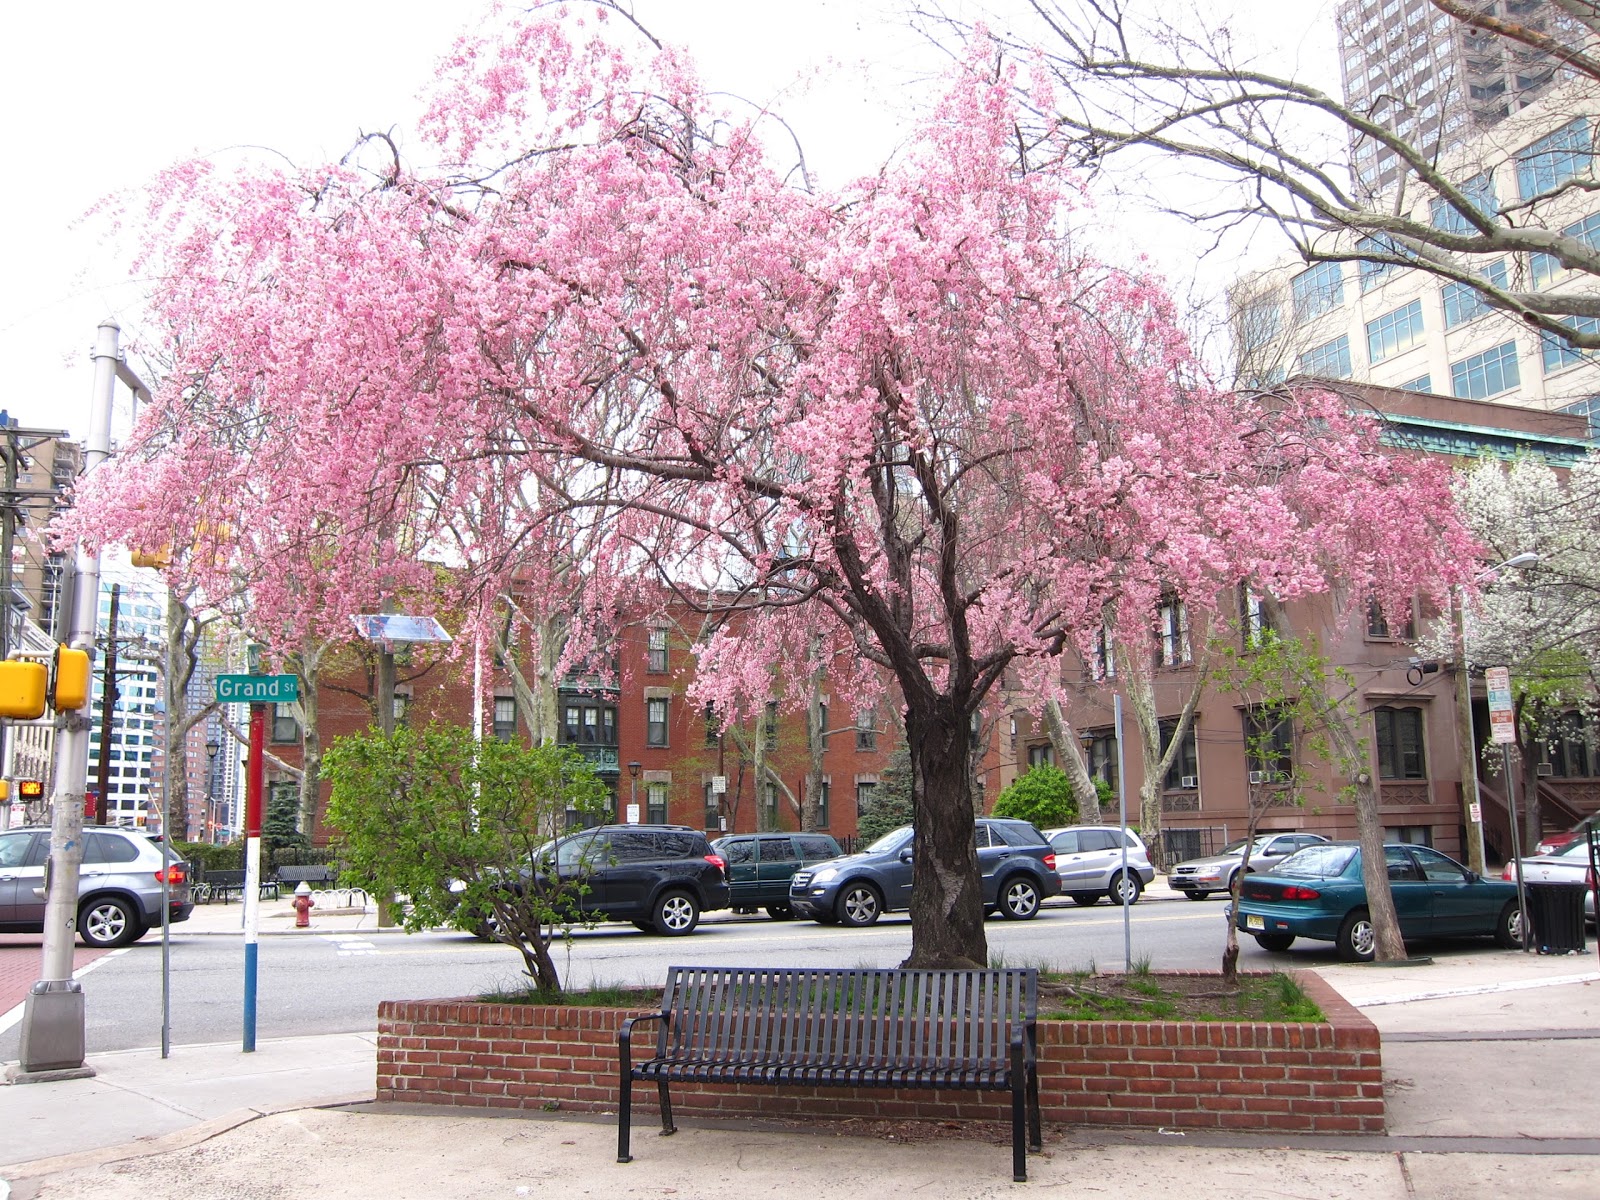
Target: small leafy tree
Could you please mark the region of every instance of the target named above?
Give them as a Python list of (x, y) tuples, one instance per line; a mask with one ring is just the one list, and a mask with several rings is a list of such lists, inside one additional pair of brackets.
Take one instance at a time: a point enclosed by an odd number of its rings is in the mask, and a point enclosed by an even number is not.
[(908, 750), (902, 745), (892, 753), (888, 764), (881, 774), (879, 784), (858, 818), (858, 836), (863, 844), (868, 844), (889, 832), (913, 822), (913, 774)]
[(332, 788), (327, 818), (340, 837), (347, 877), (377, 895), (402, 894), (411, 900), (403, 921), (411, 932), (447, 922), (457, 909), (485, 914), (496, 939), (518, 948), (536, 989), (559, 994), (562, 985), (549, 948), (554, 934), (584, 920), (579, 911), (583, 879), (541, 869), (540, 851), (563, 827), (567, 811), (602, 812), (608, 793), (582, 756), (570, 748), (476, 739), (467, 727), (432, 725), (419, 732), (402, 727), (387, 735), (374, 731), (337, 739), (322, 765)]
[(1040, 763), (1002, 790), (993, 808), (993, 815), (1030, 821), (1041, 829), (1070, 824), (1076, 820), (1078, 811), (1070, 781), (1064, 771), (1052, 764)]
[(268, 791), (266, 810), (262, 824), (263, 858), (265, 862), (276, 862), (274, 856), (278, 850), (289, 849), (300, 851), (310, 848), (310, 841), (299, 827), (300, 809), (298, 789), (292, 786), (274, 786)]

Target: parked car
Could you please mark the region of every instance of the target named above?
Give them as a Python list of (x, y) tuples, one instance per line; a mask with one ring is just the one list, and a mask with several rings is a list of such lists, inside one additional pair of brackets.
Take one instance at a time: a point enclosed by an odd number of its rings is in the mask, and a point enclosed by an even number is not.
[[(1358, 842), (1340, 842), (1312, 846), (1278, 863), (1271, 871), (1248, 875), (1241, 881), (1240, 896), (1233, 919), (1237, 928), (1252, 935), (1265, 950), (1284, 951), (1298, 938), (1334, 942), (1343, 961), (1368, 961), (1374, 956), (1376, 938), (1368, 909)], [(1521, 914), (1515, 885), (1482, 877), (1434, 849), (1410, 844), (1391, 844), (1384, 847), (1390, 885), (1403, 939), (1490, 936), (1504, 949), (1521, 947)]]
[(838, 842), (830, 835), (814, 833), (763, 833), (726, 836), (711, 842), (712, 850), (723, 859), (730, 889), (731, 905), (735, 912), (754, 913), (764, 908), (773, 919), (787, 919), (793, 915), (789, 899), (790, 882), (796, 870), (840, 857), (843, 852)]
[[(1169, 884), (1192, 900), (1201, 900), (1214, 892), (1230, 892), (1241, 864), (1247, 839), (1240, 839), (1230, 844), (1217, 854), (1188, 860), (1173, 867), (1168, 876)], [(1265, 871), (1307, 846), (1326, 843), (1329, 839), (1317, 834), (1288, 831), (1260, 833), (1249, 845), (1249, 872)]]
[[(678, 937), (694, 931), (702, 912), (728, 908), (730, 895), (722, 858), (713, 851), (704, 833), (688, 826), (627, 824), (600, 826), (572, 833), (543, 846), (523, 874), (555, 872), (560, 881), (571, 884), (576, 916), (597, 921), (629, 921), (643, 931)], [(492, 917), (458, 911), (455, 923), (485, 938), (493, 935)]]
[[(84, 829), (84, 854), (79, 876), (78, 935), (87, 946), (116, 947), (130, 944), (161, 924), (164, 871), (167, 881), (169, 924), (188, 920), (193, 910), (187, 862), (169, 859), (164, 849), (141, 831), (119, 827), (90, 826)], [(45, 826), (0, 831), (0, 933), (43, 933), (46, 901), (42, 893), (52, 831)]]
[[(1154, 880), (1155, 873), (1144, 844), (1138, 834), (1119, 826), (1080, 825), (1046, 830), (1044, 835), (1055, 851), (1057, 872), (1063, 893), (1069, 895), (1079, 905), (1090, 906), (1109, 895), (1115, 903), (1136, 904), (1144, 887)], [(1124, 842), (1126, 846), (1126, 875), (1124, 875)]]
[[(1524, 881), (1536, 883), (1552, 882), (1559, 883), (1585, 884), (1588, 889), (1585, 900), (1585, 917), (1591, 924), (1596, 922), (1596, 878), (1591, 866), (1587, 837), (1564, 844), (1560, 849), (1550, 853), (1543, 852), (1521, 860)], [(1514, 883), (1516, 879), (1514, 864), (1508, 863), (1501, 873), (1501, 879)]]
[(1569, 830), (1557, 833), (1546, 834), (1535, 846), (1534, 851), (1535, 856), (1544, 856), (1556, 853), (1572, 843), (1585, 840), (1590, 830), (1600, 826), (1600, 812), (1585, 818)]
[[(791, 881), (789, 904), (796, 913), (824, 924), (871, 925), (885, 912), (909, 908), (913, 873), (912, 826), (904, 826), (881, 837), (864, 851), (795, 871)], [(989, 817), (978, 819), (975, 826), (976, 845), (986, 914), (997, 911), (1008, 919), (1025, 920), (1036, 916), (1043, 899), (1060, 893), (1054, 851), (1039, 830), (1029, 822)]]

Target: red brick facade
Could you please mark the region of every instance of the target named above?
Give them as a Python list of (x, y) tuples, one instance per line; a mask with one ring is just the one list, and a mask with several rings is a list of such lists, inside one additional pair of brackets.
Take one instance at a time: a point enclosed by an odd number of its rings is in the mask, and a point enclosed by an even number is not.
[[(1329, 1018), (1326, 1024), (1039, 1021), (1040, 1091), (1045, 1122), (1072, 1125), (1323, 1133), (1382, 1134), (1386, 1125), (1379, 1040), (1376, 1028), (1315, 974), (1300, 972), (1296, 980)], [(617, 1032), (629, 1012), (617, 1009), (484, 1004), (460, 1001), (385, 1001), (379, 1008), (377, 1099), (471, 1107), (607, 1112), (617, 1107)], [(866, 1117), (939, 1120), (1009, 1121), (1009, 1100), (1004, 1094), (839, 1088), (800, 1089), (674, 1084), (674, 1113), (690, 1117)], [(654, 1111), (654, 1088), (635, 1088), (636, 1121), (644, 1128)]]

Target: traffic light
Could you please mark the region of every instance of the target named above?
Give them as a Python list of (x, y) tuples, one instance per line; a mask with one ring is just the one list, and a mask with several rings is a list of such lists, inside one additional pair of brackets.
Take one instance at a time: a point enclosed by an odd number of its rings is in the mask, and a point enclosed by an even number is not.
[(42, 780), (24, 779), (18, 781), (18, 797), (23, 800), (38, 800), (43, 798), (44, 792), (44, 784)]
[(133, 550), (130, 555), (133, 567), (164, 569), (171, 565), (172, 557), (172, 547), (169, 543), (157, 550)]
[(39, 719), (45, 713), (49, 684), (49, 671), (44, 663), (35, 661), (0, 660), (0, 717), (28, 720)]
[(81, 709), (87, 705), (90, 693), (91, 666), (88, 652), (58, 645), (55, 652), (51, 675), (50, 697), (51, 706), (58, 712)]

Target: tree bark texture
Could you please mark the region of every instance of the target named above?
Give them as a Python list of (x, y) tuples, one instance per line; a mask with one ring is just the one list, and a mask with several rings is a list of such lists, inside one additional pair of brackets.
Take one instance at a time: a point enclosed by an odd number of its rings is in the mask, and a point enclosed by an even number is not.
[(1056, 757), (1067, 777), (1077, 805), (1081, 823), (1088, 824), (1103, 824), (1098, 790), (1089, 771), (1076, 735), (1058, 700), (1048, 699), (1043, 706), (1044, 724)]
[(970, 749), (968, 720), (958, 706), (942, 695), (935, 702), (907, 705), (906, 726), (914, 780), (914, 866), (911, 905), (913, 932), (912, 950), (902, 968), (982, 968), (988, 966), (981, 885), (974, 842), (974, 813), (967, 772)]

